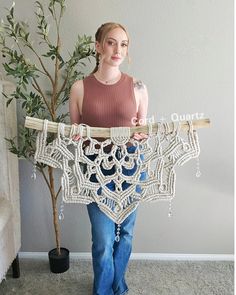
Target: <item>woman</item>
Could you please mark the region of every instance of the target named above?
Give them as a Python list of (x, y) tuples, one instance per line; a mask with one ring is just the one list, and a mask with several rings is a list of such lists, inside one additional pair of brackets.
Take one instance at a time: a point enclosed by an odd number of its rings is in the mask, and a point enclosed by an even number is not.
[[(127, 31), (122, 25), (115, 23), (106, 23), (97, 29), (95, 36), (96, 62), (96, 66), (93, 72), (83, 80), (78, 80), (72, 85), (69, 103), (71, 123), (76, 124), (84, 123), (90, 126), (105, 127), (133, 126), (134, 117), (138, 123), (140, 119), (145, 119), (147, 114), (148, 100), (148, 95), (146, 86), (140, 81), (120, 71), (119, 67), (128, 56), (129, 38)], [(136, 217), (136, 210), (129, 215), (122, 223), (118, 230), (120, 237), (119, 243), (115, 241), (115, 234), (117, 231), (117, 225), (101, 211), (95, 202), (86, 205), (91, 223), (92, 237), (92, 251), (94, 278), (93, 289), (93, 295), (119, 295), (128, 293), (128, 287), (125, 280), (125, 275), (132, 247), (133, 230)], [(133, 135), (136, 140), (140, 140), (148, 136), (140, 132)], [(73, 140), (79, 140), (80, 136), (76, 135)]]

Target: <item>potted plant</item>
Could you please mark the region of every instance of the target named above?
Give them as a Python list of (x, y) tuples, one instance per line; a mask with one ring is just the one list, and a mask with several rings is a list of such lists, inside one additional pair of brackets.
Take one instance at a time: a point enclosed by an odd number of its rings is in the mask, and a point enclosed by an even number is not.
[[(16, 20), (14, 13), (15, 5), (14, 1), (10, 9), (7, 9), (6, 20), (2, 20), (0, 28), (0, 43), (3, 60), (3, 67), (7, 75), (12, 77), (16, 85), (15, 91), (9, 95), (4, 94), (8, 106), (14, 98), (18, 100), (22, 108), (23, 117), (30, 116), (57, 122), (65, 122), (69, 115), (62, 112), (62, 108), (67, 102), (70, 88), (75, 80), (85, 77), (79, 68), (85, 66), (84, 61), (95, 55), (91, 36), (79, 36), (72, 53), (67, 60), (61, 55), (62, 43), (60, 32), (61, 21), (65, 11), (65, 0), (48, 0), (47, 8), (50, 18), (46, 17), (45, 8), (40, 1), (35, 1), (36, 7), (37, 30), (36, 35), (38, 39), (38, 43), (32, 42), (30, 28), (26, 22)], [(60, 230), (58, 216), (57, 201), (62, 187), (56, 187), (54, 182), (55, 174), (55, 169), (44, 164), (35, 163), (35, 167), (42, 175), (48, 188), (52, 203), (53, 221), (56, 243), (56, 248), (49, 251), (50, 268), (52, 272), (65, 272), (69, 267), (69, 251), (60, 245)], [(10, 151), (15, 154), (20, 158), (24, 158), (33, 163), (33, 159), (35, 151), (36, 131), (20, 127), (19, 132), (18, 145), (14, 139), (8, 139)], [(49, 82), (50, 87), (45, 91), (41, 81), (46, 77)], [(51, 20), (54, 30), (51, 34), (49, 20)], [(50, 136), (51, 141), (55, 138), (55, 133)], [(53, 257), (54, 262), (51, 262), (51, 257)], [(29, 51), (31, 57), (28, 59)]]

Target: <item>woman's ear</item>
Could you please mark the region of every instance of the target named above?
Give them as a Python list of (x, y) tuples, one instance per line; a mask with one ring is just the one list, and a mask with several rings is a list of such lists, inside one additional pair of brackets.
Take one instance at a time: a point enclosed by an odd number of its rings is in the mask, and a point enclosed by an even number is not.
[(99, 42), (97, 40), (95, 43), (95, 48), (97, 52), (97, 53), (101, 54), (101, 46)]

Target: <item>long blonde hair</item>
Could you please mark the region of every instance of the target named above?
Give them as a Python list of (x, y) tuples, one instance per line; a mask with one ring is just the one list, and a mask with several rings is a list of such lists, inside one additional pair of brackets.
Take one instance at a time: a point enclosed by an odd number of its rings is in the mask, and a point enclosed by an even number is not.
[[(106, 23), (105, 23), (100, 26), (95, 34), (95, 41), (96, 41), (103, 45), (102, 46), (103, 48), (107, 34), (112, 30), (117, 28), (121, 28), (126, 34), (129, 42), (129, 36), (127, 30), (121, 24), (112, 22), (108, 22)], [(96, 52), (96, 65), (93, 71), (92, 70), (92, 74), (96, 72), (98, 70), (99, 62), (99, 54), (100, 53)], [(130, 61), (129, 55), (128, 57), (129, 61)]]

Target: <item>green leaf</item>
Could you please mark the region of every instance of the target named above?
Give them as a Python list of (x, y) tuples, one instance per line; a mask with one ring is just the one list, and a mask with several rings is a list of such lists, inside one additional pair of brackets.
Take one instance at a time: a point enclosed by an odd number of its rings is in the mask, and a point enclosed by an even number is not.
[(10, 9), (10, 14), (13, 18), (14, 11), (15, 3), (14, 1)]
[(36, 5), (43, 11), (43, 7), (41, 3), (39, 1), (35, 1)]
[[(36, 11), (34, 15), (37, 21), (36, 27), (36, 31), (32, 31), (34, 27), (20, 20), (16, 20), (15, 16), (14, 5), (6, 13), (5, 20), (0, 26), (0, 47), (1, 53), (4, 57), (3, 68), (5, 74), (15, 80), (16, 88), (11, 94), (3, 95), (7, 106), (14, 100), (17, 99), (22, 109), (22, 115), (51, 120), (51, 115), (48, 109), (51, 107), (51, 99), (55, 90), (58, 95), (54, 111), (57, 122), (65, 122), (68, 118), (68, 112), (64, 112), (63, 105), (67, 103), (71, 86), (77, 78), (85, 77), (81, 71), (82, 63), (86, 64), (85, 60), (93, 55), (93, 44), (91, 36), (78, 36), (69, 58), (65, 58), (62, 53), (67, 45), (63, 41), (63, 36), (60, 36), (61, 43), (59, 48), (48, 39), (50, 25), (54, 26), (50, 33), (54, 35), (52, 40), (57, 40), (56, 25), (59, 32), (60, 21), (66, 7), (65, 0), (48, 0), (48, 8), (53, 17), (49, 18), (45, 17), (43, 4), (44, 2), (38, 0), (35, 7)], [(36, 131), (24, 128), (20, 126), (18, 140), (18, 146), (16, 140), (12, 139), (8, 141), (12, 152), (16, 153), (19, 157), (32, 158), (35, 150)], [(59, 78), (56, 90), (50, 87), (47, 94), (45, 88), (46, 83), (44, 78), (48, 76), (41, 63), (38, 58), (39, 57), (44, 64), (45, 68), (51, 69), (55, 69), (55, 57), (59, 62), (59, 69), (57, 74)], [(38, 37), (42, 40), (43, 47), (34, 48), (30, 38), (31, 32), (35, 39)], [(40, 85), (44, 94), (44, 98), (36, 90), (34, 93), (35, 80)], [(65, 80), (66, 78), (66, 83), (61, 92), (59, 92)], [(28, 49), (31, 49), (32, 55), (28, 58), (29, 54)], [(55, 76), (55, 72), (51, 72), (52, 80)], [(53, 140), (54, 136), (50, 136), (48, 141)], [(44, 100), (44, 99), (47, 99), (48, 107)], [(46, 63), (43, 62), (46, 58)], [(50, 82), (50, 85), (54, 84)]]

